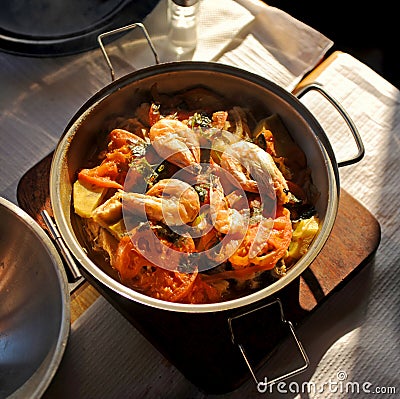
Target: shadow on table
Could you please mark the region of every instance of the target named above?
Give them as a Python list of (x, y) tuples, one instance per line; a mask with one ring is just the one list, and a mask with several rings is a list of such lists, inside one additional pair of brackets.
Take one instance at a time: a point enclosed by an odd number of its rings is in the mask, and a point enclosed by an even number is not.
[[(328, 395), (330, 381), (337, 381), (338, 373), (345, 370), (319, 370), (318, 374), (326, 375), (326, 387), (320, 383), (313, 382), (313, 376), (317, 370), (319, 362), (329, 351), (332, 345), (346, 339), (348, 333), (357, 331), (361, 335), (362, 325), (365, 319), (366, 308), (370, 298), (370, 289), (375, 263), (373, 259), (340, 290), (331, 296), (296, 329), (296, 333), (309, 357), (310, 365), (307, 370), (296, 376), (268, 388), (264, 391), (268, 398), (294, 398), (301, 394), (301, 398), (306, 398), (315, 393), (322, 395), (324, 391)], [(276, 376), (284, 374), (297, 367), (300, 360), (299, 353), (291, 343), (285, 342), (281, 346), (257, 373), (258, 381), (270, 380)], [(230, 399), (251, 397), (259, 393), (254, 380), (250, 380), (235, 392), (222, 396)], [(266, 388), (260, 385), (261, 390)], [(344, 358), (348, 355), (343, 353)]]

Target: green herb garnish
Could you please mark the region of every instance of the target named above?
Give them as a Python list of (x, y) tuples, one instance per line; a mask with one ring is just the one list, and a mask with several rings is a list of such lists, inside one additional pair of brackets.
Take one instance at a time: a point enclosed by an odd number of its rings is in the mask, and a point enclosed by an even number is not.
[(196, 191), (199, 197), (200, 202), (203, 203), (204, 203), (207, 197), (208, 193), (208, 189), (204, 188), (203, 185), (195, 185), (194, 188)]
[(193, 114), (193, 115), (189, 120), (192, 130), (195, 126), (206, 127), (210, 126), (212, 121), (211, 120), (205, 113), (197, 113), (197, 112)]
[(157, 172), (154, 169), (152, 165), (148, 162), (146, 158), (142, 157), (140, 158), (134, 159), (129, 165), (130, 167), (140, 173), (147, 184), (150, 182), (154, 181), (158, 176)]
[(136, 143), (128, 145), (128, 146), (131, 151), (133, 157), (135, 158), (144, 157), (146, 153), (147, 149), (150, 144), (143, 142), (139, 142), (141, 143)]

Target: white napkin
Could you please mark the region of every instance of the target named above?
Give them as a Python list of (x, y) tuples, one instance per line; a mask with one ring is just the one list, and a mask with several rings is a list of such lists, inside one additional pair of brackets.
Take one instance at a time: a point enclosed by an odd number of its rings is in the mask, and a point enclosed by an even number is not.
[(261, 75), (291, 91), (292, 91), (306, 73), (313, 69), (333, 44), (333, 42), (325, 36), (279, 9), (272, 7), (264, 7), (250, 24), (243, 28), (230, 44), (217, 59), (220, 62), (240, 67), (254, 73)]
[(192, 59), (202, 61), (200, 60), (211, 61), (225, 46), (229, 44), (242, 28), (253, 21), (254, 17), (246, 8), (231, 0), (200, 0), (198, 31), (198, 43)]
[[(312, 70), (323, 57), (333, 44), (331, 40), (312, 28), (279, 9), (267, 5), (259, 1), (207, 0), (200, 0), (198, 30), (198, 41), (195, 50), (186, 54), (177, 55), (170, 46), (166, 37), (168, 30), (166, 14), (166, 0), (162, 0), (143, 22), (146, 27), (158, 53), (161, 62), (180, 60), (209, 61), (215, 61), (236, 66), (263, 76), (291, 91), (308, 71)], [(134, 59), (134, 67), (138, 68), (153, 64), (154, 61), (149, 51), (141, 52), (141, 57)], [(134, 46), (137, 53), (137, 40), (141, 37), (139, 32), (135, 32), (128, 41), (125, 37), (123, 46), (125, 53), (130, 46)], [(126, 59), (133, 59), (129, 55)]]
[[(342, 185), (347, 191), (367, 206), (369, 210), (377, 216), (379, 220), (392, 224), (391, 234), (396, 232), (400, 213), (399, 199), (398, 170), (395, 165), (399, 163), (400, 132), (400, 91), (367, 66), (348, 54), (342, 52), (334, 62), (319, 75), (317, 82), (322, 84), (342, 105), (356, 124), (365, 145), (365, 156), (358, 164), (341, 168), (340, 173)], [(350, 156), (355, 152), (355, 146), (349, 136), (347, 127), (339, 116), (321, 100), (321, 96), (310, 93), (305, 95), (302, 101), (316, 116), (328, 134), (335, 151), (336, 157), (340, 160)]]
[[(315, 80), (341, 103), (358, 128), (365, 147), (365, 156), (359, 163), (340, 168), (341, 186), (364, 205), (380, 222), (382, 237), (373, 264), (356, 276), (322, 308), (315, 312), (298, 331), (302, 341), (311, 358), (311, 365), (308, 371), (294, 379), (300, 387), (304, 381), (317, 388), (308, 395), (309, 399), (347, 397), (367, 397), (367, 389), (371, 392), (386, 392), (385, 397), (397, 397), (400, 384), (398, 365), (400, 350), (399, 330), (400, 320), (399, 272), (400, 244), (399, 222), (400, 218), (399, 172), (400, 168), (400, 91), (367, 66), (348, 54), (342, 52)], [(338, 159), (348, 158), (355, 150), (344, 122), (317, 93), (308, 93), (301, 100), (315, 115), (329, 136)], [(280, 399), (283, 395), (276, 390), (270, 397)], [(350, 390), (358, 388), (360, 393)], [(295, 397), (302, 398), (303, 394)]]

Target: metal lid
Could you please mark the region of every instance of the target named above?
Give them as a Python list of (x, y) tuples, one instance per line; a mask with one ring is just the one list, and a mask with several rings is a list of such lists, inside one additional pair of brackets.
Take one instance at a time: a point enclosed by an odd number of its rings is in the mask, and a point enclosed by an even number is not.
[(0, 50), (16, 54), (35, 56), (52, 56), (73, 54), (92, 49), (97, 47), (97, 36), (101, 33), (135, 22), (141, 22), (152, 10), (160, 0), (149, 0), (145, 1), (137, 0), (71, 0), (65, 1), (33, 0), (3, 0), (1, 4), (0, 23)]

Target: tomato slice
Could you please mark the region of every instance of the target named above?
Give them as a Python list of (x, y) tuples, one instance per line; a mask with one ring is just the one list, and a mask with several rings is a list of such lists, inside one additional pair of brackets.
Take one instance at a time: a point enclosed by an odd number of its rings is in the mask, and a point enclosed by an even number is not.
[(90, 169), (82, 169), (78, 174), (78, 180), (101, 187), (110, 188), (123, 189), (122, 185), (116, 181), (118, 174), (118, 168), (116, 164), (111, 162), (107, 162), (100, 165)]
[(236, 279), (240, 280), (253, 278), (257, 272), (273, 269), (278, 261), (285, 255), (291, 241), (292, 235), (292, 226), (290, 218), (290, 213), (286, 208), (278, 207), (272, 230), (266, 242), (264, 249), (256, 257), (249, 259), (248, 253), (254, 234), (254, 229), (250, 227), (242, 243), (236, 252), (229, 259), (232, 263), (233, 270), (226, 271), (207, 276), (205, 276), (206, 282), (213, 282), (228, 279)]
[(136, 145), (140, 144), (145, 145), (145, 141), (139, 137), (135, 134), (123, 129), (114, 129), (109, 133), (108, 138), (109, 141), (108, 148), (109, 151), (121, 148), (121, 147), (131, 145)]
[(218, 289), (204, 281), (201, 275), (198, 275), (193, 285), (191, 290), (188, 294), (184, 299), (184, 303), (199, 304), (220, 302), (222, 298), (222, 293)]
[(144, 294), (163, 300), (173, 302), (181, 302), (188, 296), (197, 277), (197, 270), (193, 273), (182, 273), (175, 271), (171, 271), (156, 267), (155, 270), (150, 271), (146, 270), (138, 276), (135, 283), (136, 289), (141, 290), (145, 288)]
[(122, 147), (120, 149), (107, 153), (105, 158), (101, 164), (89, 169), (82, 169), (78, 174), (78, 178), (80, 181), (89, 183), (101, 187), (123, 189), (123, 185), (129, 166), (129, 162), (131, 155), (129, 150), (125, 152), (126, 148)]
[(122, 280), (127, 281), (136, 277), (139, 273), (142, 267), (148, 264), (147, 260), (136, 251), (131, 240), (128, 235), (124, 237), (122, 237), (118, 245), (117, 251), (112, 266), (118, 271), (120, 275)]
[(197, 275), (197, 269), (190, 273), (184, 273), (174, 270), (167, 270), (154, 264), (143, 256), (136, 248), (129, 235), (120, 239), (114, 262), (112, 266), (118, 270), (122, 282), (134, 289), (147, 295), (160, 299), (173, 302), (182, 301), (190, 292)]
[(211, 285), (204, 281), (198, 273), (197, 267), (189, 273), (182, 272), (174, 270), (168, 270), (153, 264), (137, 251), (129, 236), (125, 236), (120, 240), (115, 258), (112, 265), (119, 273), (122, 282), (128, 286), (146, 295), (159, 299), (171, 302), (192, 303), (201, 303), (216, 302), (221, 299), (221, 295), (219, 291)]

